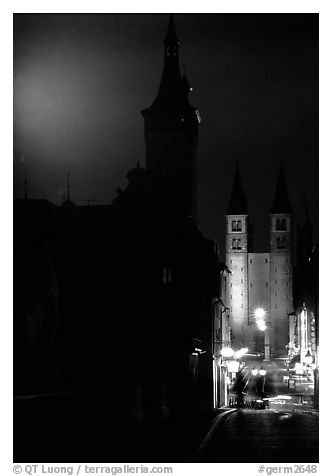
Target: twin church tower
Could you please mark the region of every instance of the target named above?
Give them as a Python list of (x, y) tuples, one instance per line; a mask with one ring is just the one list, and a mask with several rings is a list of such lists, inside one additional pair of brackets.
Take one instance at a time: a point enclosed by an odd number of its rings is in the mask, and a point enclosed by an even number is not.
[[(292, 214), (283, 169), (281, 168), (274, 201), (270, 215), (270, 253), (253, 253), (250, 246), (251, 238), (246, 199), (242, 188), (239, 170), (237, 166), (229, 207), (226, 216), (226, 264), (231, 272), (228, 280), (226, 298), (229, 309), (229, 320), (232, 333), (232, 344), (234, 348), (247, 347), (252, 351), (265, 349), (265, 356), (285, 355), (285, 347), (288, 343), (289, 314), (293, 309), (292, 280), (293, 259), (292, 254)], [(153, 176), (158, 176), (167, 182), (177, 197), (179, 205), (183, 207), (187, 215), (196, 221), (196, 162), (198, 142), (198, 125), (201, 119), (198, 110), (189, 103), (188, 96), (191, 89), (185, 74), (181, 75), (179, 64), (179, 41), (176, 33), (173, 16), (170, 15), (166, 36), (164, 40), (164, 65), (158, 93), (151, 106), (141, 111), (144, 118), (146, 151), (146, 169)]]
[(242, 187), (238, 163), (230, 201), (226, 216), (226, 264), (231, 272), (227, 283), (226, 294), (226, 301), (229, 308), (229, 321), (232, 332), (232, 344), (234, 348), (248, 347), (251, 352), (264, 352), (266, 360), (272, 357), (284, 356), (286, 352), (286, 346), (289, 342), (289, 316), (293, 310), (293, 292), (292, 213), (282, 164), (280, 170), (274, 200), (270, 213), (270, 226), (269, 230), (270, 244), (268, 253), (255, 253), (251, 248), (251, 231), (246, 200)]

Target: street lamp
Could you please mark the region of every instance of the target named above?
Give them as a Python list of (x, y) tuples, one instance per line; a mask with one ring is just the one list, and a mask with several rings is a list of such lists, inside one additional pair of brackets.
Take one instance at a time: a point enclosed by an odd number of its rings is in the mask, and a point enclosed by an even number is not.
[(233, 357), (235, 352), (234, 351), (231, 347), (223, 347), (221, 350), (221, 355), (226, 358), (230, 358)]
[(270, 360), (270, 337), (268, 325), (266, 318), (267, 314), (265, 309), (264, 308), (264, 307), (259, 306), (254, 309), (254, 315), (258, 329), (264, 332), (264, 354), (265, 360)]
[(260, 376), (266, 376), (266, 370), (261, 367), (261, 369), (259, 371)]

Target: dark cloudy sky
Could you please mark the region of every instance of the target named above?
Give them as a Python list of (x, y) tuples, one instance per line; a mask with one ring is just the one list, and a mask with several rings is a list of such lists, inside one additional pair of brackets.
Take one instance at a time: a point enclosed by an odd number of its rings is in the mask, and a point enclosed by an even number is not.
[[(180, 43), (180, 60), (194, 89), (190, 100), (200, 111), (202, 118), (198, 156), (198, 189), (199, 225), (205, 236), (218, 240), (223, 248), (224, 216), (230, 193), (236, 157), (240, 157), (240, 167), (254, 227), (256, 251), (264, 251), (267, 247), (268, 213), (272, 203), (280, 160), (283, 159), (292, 204), (297, 221), (303, 218), (303, 191), (307, 192), (309, 211), (318, 237), (318, 14), (175, 14), (175, 22)], [(60, 204), (66, 184), (66, 172), (72, 173), (72, 200), (97, 199), (108, 204), (115, 197), (117, 188), (127, 186), (126, 174), (138, 161), (145, 165), (145, 150), (141, 110), (150, 105), (156, 95), (163, 65), (163, 44), (168, 18), (162, 14), (102, 14), (98, 15), (16, 14), (14, 18), (14, 192), (16, 198), (23, 197), (24, 172), (28, 173), (30, 198), (45, 198)]]

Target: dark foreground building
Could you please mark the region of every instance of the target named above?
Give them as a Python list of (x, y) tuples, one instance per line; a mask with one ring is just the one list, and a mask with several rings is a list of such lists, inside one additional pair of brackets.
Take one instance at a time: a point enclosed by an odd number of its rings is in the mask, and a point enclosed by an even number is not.
[[(198, 112), (188, 102), (189, 83), (179, 70), (178, 45), (173, 20), (170, 16), (165, 45), (165, 63), (158, 94), (152, 105), (143, 111), (147, 152), (146, 170), (139, 165), (128, 173), (128, 185), (109, 206), (75, 206), (68, 191), (67, 199), (60, 208), (44, 200), (18, 200), (14, 202), (14, 300), (15, 440), (16, 460), (64, 459), (49, 445), (45, 448), (45, 437), (53, 442), (61, 436), (60, 423), (77, 424), (89, 440), (94, 432), (112, 428), (113, 438), (134, 433), (145, 427), (173, 417), (187, 409), (208, 409), (213, 407), (211, 338), (212, 334), (212, 301), (218, 295), (220, 267), (214, 243), (203, 238), (195, 224), (196, 204), (196, 153), (198, 142)], [(36, 429), (28, 445), (22, 429), (27, 423)], [(79, 461), (84, 457), (77, 448)]]

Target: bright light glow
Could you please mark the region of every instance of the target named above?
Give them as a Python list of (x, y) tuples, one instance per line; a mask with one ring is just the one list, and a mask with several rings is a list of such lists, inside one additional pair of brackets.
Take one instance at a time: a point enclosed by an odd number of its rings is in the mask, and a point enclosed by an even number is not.
[(229, 357), (233, 357), (234, 355), (234, 350), (230, 347), (224, 347), (223, 349), (222, 347), (221, 354), (222, 356), (227, 358)]
[(256, 319), (264, 319), (266, 315), (266, 312), (264, 308), (262, 307), (256, 307), (254, 311), (254, 315)]
[(264, 331), (266, 330), (266, 323), (265, 325), (264, 321), (257, 321), (257, 325), (259, 330)]
[(257, 369), (253, 369), (252, 371), (252, 375), (255, 376), (257, 375), (258, 371)]
[(231, 360), (233, 361), (229, 361), (227, 367), (228, 367), (228, 371), (231, 372), (236, 372), (234, 373), (238, 372), (239, 368), (239, 362), (235, 360)]
[(264, 331), (266, 330), (266, 325), (265, 321), (266, 313), (265, 309), (262, 307), (258, 307), (254, 309), (254, 316), (256, 320), (257, 326), (259, 330)]
[(292, 398), (291, 396), (287, 395), (279, 395), (275, 397), (271, 397), (267, 399), (271, 401), (278, 400), (291, 400)]
[(266, 374), (266, 370), (265, 369), (261, 369), (260, 368), (259, 373), (261, 376), (265, 376)]
[(235, 352), (234, 357), (237, 359), (241, 358), (244, 355), (248, 352), (248, 348), (241, 348), (241, 349)]

